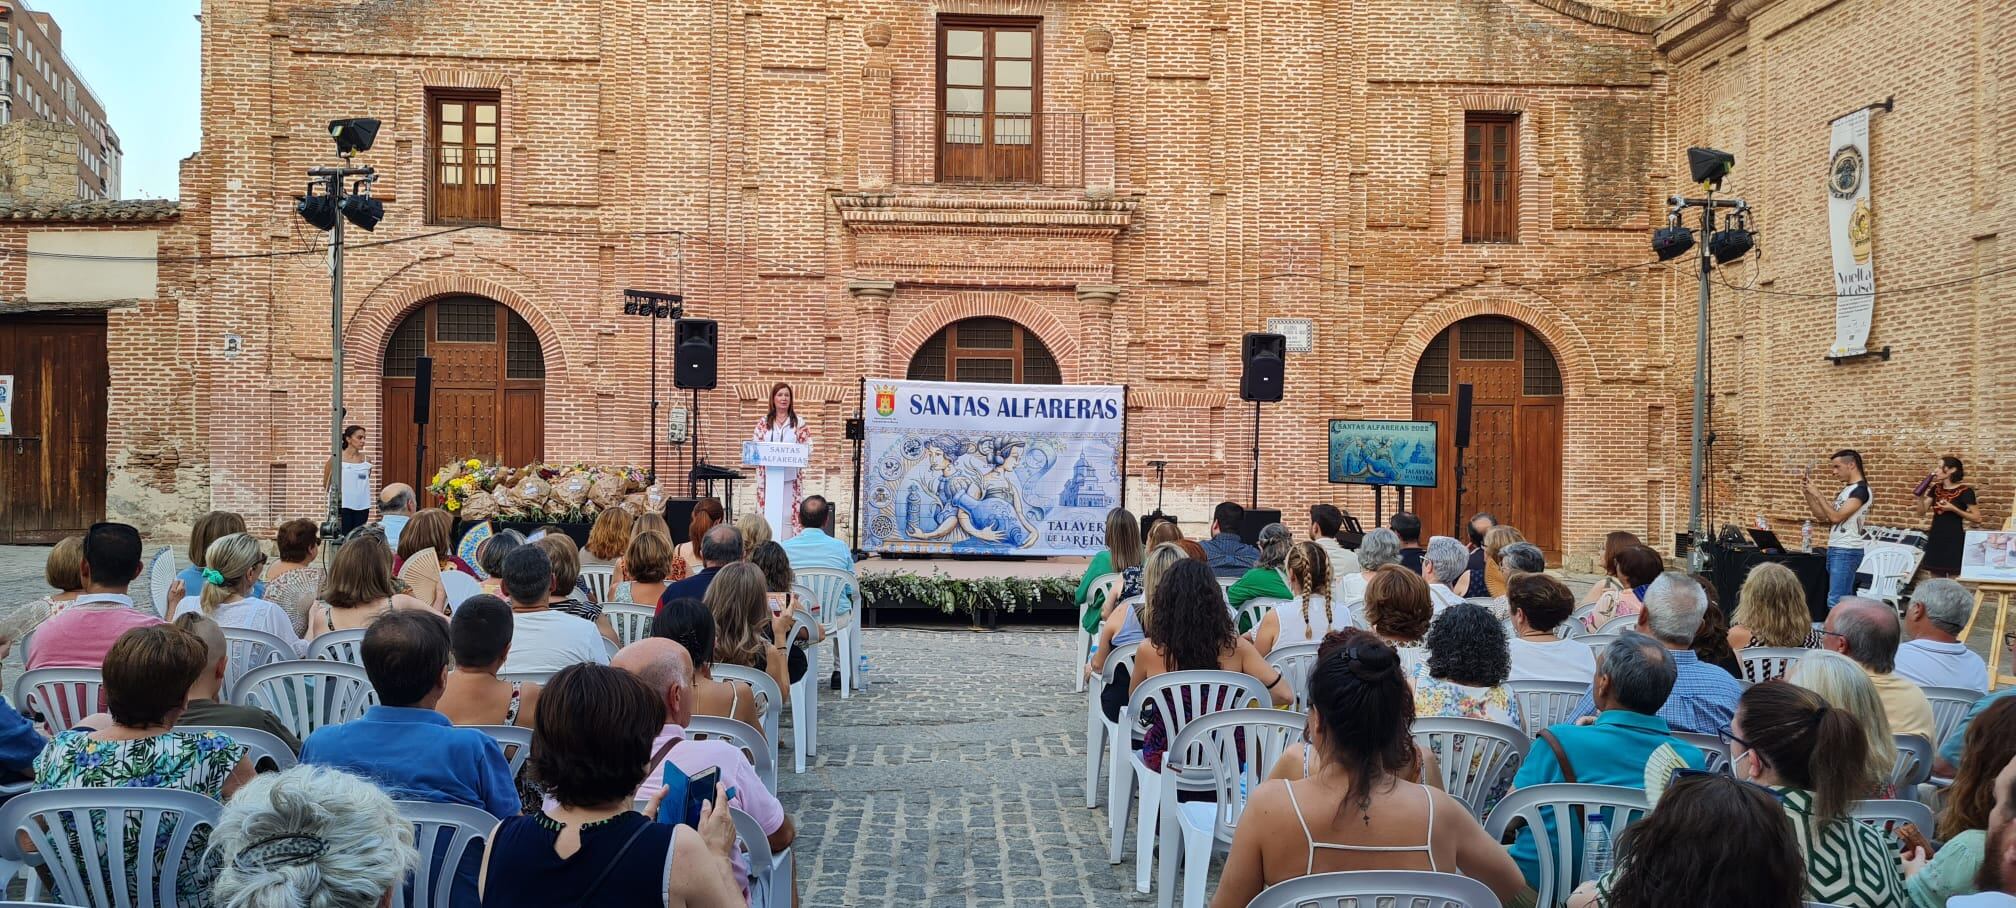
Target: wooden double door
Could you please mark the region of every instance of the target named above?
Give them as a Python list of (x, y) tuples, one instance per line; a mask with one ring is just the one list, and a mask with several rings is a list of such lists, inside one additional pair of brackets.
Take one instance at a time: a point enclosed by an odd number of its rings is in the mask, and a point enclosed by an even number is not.
[(107, 476), (106, 437), (108, 372), (105, 311), (73, 313), (34, 313), (0, 316), (0, 375), (12, 376), (10, 432), (0, 435), (0, 544), (47, 543), (82, 532), (104, 517)]
[[(1414, 419), (1438, 422), (1438, 482), (1435, 488), (1417, 490), (1409, 507), (1422, 518), (1426, 534), (1455, 535), (1478, 512), (1491, 512), (1500, 523), (1515, 526), (1531, 542), (1541, 547), (1552, 563), (1560, 558), (1563, 426), (1563, 386), (1557, 362), (1541, 337), (1511, 319), (1485, 316), (1464, 320), (1444, 330), (1425, 350), (1413, 376)], [(1471, 442), (1464, 454), (1466, 477), (1459, 513), (1456, 499), (1455, 440), (1458, 386), (1473, 385)]]
[[(483, 297), (461, 296), (435, 300), (413, 311), (394, 330), (384, 357), (380, 438), (384, 482), (407, 482), (420, 491), (423, 504), (432, 504), (423, 484), (447, 461), (473, 458), (519, 466), (543, 459), (545, 369), (537, 335), (522, 318), (505, 306)], [(433, 358), (431, 421), (425, 428), (424, 463), (418, 450), (421, 428), (414, 423), (416, 365), (421, 355)]]

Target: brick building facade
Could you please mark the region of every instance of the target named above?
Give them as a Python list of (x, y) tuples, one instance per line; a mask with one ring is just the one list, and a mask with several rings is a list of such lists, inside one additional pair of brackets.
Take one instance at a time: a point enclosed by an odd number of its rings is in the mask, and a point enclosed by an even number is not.
[[(793, 382), (818, 445), (807, 487), (849, 501), (850, 457), (841, 432), (864, 376), (971, 373), (1129, 385), (1130, 508), (1155, 506), (1150, 460), (1169, 460), (1166, 507), (1196, 528), (1217, 499), (1246, 499), (1254, 409), (1238, 400), (1239, 336), (1279, 317), (1313, 321), (1314, 352), (1288, 355), (1286, 401), (1263, 407), (1260, 503), (1294, 514), (1323, 499), (1369, 515), (1370, 493), (1325, 481), (1329, 418), (1445, 418), (1455, 383), (1476, 384), (1480, 403), (1467, 510), (1489, 506), (1577, 565), (1616, 527), (1667, 540), (1686, 517), (1686, 400), (1693, 336), (1686, 271), (1645, 265), (1662, 198), (1685, 179), (1679, 148), (1749, 125), (1741, 172), (1775, 179), (1808, 152), (1787, 145), (1783, 165), (1760, 166), (1757, 122), (1701, 98), (1714, 66), (1698, 47), (1678, 66), (1668, 56), (1708, 28), (1666, 16), (1666, 0), (1385, 0), (1351, 5), (1323, 0), (964, 0), (574, 4), (534, 20), (496, 0), (388, 4), (293, 0), (210, 0), (204, 7), (204, 146), (185, 168), (181, 233), (212, 257), (112, 353), (115, 364), (146, 361), (169, 335), (190, 383), (165, 412), (113, 431), (114, 513), (174, 532), (205, 506), (239, 510), (259, 526), (317, 511), (328, 420), (329, 308), (320, 237), (291, 212), (306, 169), (331, 160), (324, 120), (365, 114), (385, 121), (372, 153), (388, 215), (372, 235), (351, 231), (345, 324), (347, 420), (368, 427), (372, 459), (410, 476), (408, 363), (421, 350), (447, 362), (452, 395), (437, 392), (432, 465), (459, 453), (648, 463), (649, 321), (621, 314), (624, 287), (684, 292), (689, 315), (721, 321), (721, 389), (699, 395), (704, 457), (729, 464), (776, 380)], [(1743, 414), (1743, 431), (1824, 443), (1802, 414)], [(1733, 408), (1773, 373), (1760, 351), (1719, 374), (1746, 376), (1716, 426), (1737, 433)], [(1432, 530), (1455, 523), (1446, 484), (1423, 498)], [(166, 456), (192, 468), (170, 488), (145, 467)], [(1783, 218), (1819, 215), (1788, 176)], [(1794, 245), (1773, 236), (1770, 268), (1791, 268)], [(1717, 347), (1731, 346), (1742, 319), (1722, 315)], [(1021, 353), (995, 363), (983, 355), (1001, 341)], [(1825, 271), (1781, 275), (1785, 284), (1812, 285)], [(114, 405), (153, 391), (119, 385)], [(688, 452), (659, 445), (663, 470)]]

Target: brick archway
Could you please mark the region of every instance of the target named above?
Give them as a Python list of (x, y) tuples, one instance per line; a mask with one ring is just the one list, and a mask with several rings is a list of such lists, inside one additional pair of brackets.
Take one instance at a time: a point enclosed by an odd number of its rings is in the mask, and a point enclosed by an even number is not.
[(892, 341), (888, 368), (902, 371), (930, 338), (949, 325), (969, 318), (992, 317), (1012, 321), (1038, 336), (1053, 356), (1065, 383), (1071, 383), (1079, 377), (1079, 341), (1064, 322), (1042, 305), (1016, 294), (988, 291), (973, 291), (959, 294), (931, 305), (909, 321)]
[[(1583, 333), (1549, 300), (1530, 290), (1503, 288), (1497, 293), (1468, 287), (1447, 293), (1423, 303), (1400, 326), (1383, 357), (1377, 358), (1375, 378), (1408, 378), (1430, 343), (1448, 327), (1470, 317), (1495, 315), (1515, 320), (1539, 336), (1557, 359), (1569, 398), (1583, 394), (1605, 378)], [(1406, 370), (1405, 374), (1394, 375), (1398, 369)]]
[(385, 296), (375, 292), (349, 318), (345, 326), (346, 380), (375, 380), (380, 373), (392, 333), (405, 317), (429, 302), (444, 297), (462, 295), (485, 297), (514, 311), (529, 324), (538, 338), (549, 381), (564, 382), (568, 374), (565, 356), (551, 321), (528, 297), (499, 282), (467, 274), (439, 275)]

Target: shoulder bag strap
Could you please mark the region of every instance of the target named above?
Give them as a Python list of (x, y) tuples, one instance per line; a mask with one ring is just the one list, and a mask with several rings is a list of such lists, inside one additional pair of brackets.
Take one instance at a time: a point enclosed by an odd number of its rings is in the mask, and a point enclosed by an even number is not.
[(647, 770), (660, 765), (674, 747), (683, 741), (682, 737), (675, 736), (659, 747), (653, 754), (647, 764)]
[(621, 863), (627, 853), (644, 832), (657, 824), (649, 818), (645, 818), (606, 864), (602, 870), (573, 904), (577, 908), (591, 904), (594, 895), (613, 872)]
[[(1578, 780), (1571, 762), (1562, 746), (1550, 729), (1540, 729), (1536, 736), (1547, 744), (1555, 757), (1563, 775), (1563, 782), (1576, 783)], [(1571, 809), (1571, 816), (1577, 828), (1582, 828), (1584, 824), (1583, 810), (1580, 805), (1573, 805)]]

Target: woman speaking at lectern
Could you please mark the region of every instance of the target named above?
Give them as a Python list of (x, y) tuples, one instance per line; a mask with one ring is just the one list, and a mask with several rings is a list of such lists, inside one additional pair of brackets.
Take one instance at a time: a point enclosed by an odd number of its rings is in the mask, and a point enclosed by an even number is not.
[[(810, 428), (795, 412), (793, 390), (789, 384), (780, 382), (773, 386), (769, 396), (769, 405), (766, 415), (759, 420), (751, 437), (753, 441), (810, 444)], [(783, 486), (788, 499), (784, 508), (790, 527), (790, 533), (779, 532), (780, 538), (795, 534), (799, 529), (798, 505), (802, 496), (802, 475), (793, 478)], [(766, 469), (758, 467), (756, 476), (757, 504), (759, 513), (766, 509)]]

